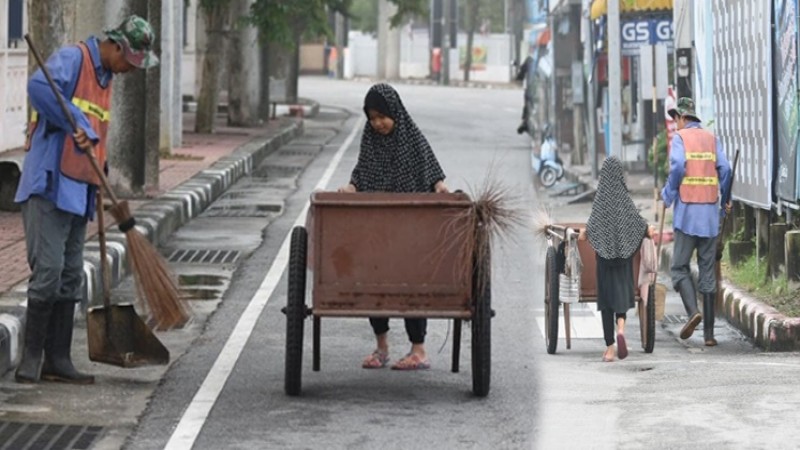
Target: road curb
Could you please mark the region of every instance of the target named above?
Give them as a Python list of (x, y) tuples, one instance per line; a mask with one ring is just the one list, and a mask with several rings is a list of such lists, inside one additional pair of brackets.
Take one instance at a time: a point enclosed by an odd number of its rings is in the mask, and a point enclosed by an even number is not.
[[(304, 133), (304, 124), (299, 119), (276, 135), (258, 137), (244, 144), (179, 185), (133, 211), (137, 223), (136, 228), (154, 245), (164, 244), (173, 232), (199, 215), (239, 179), (250, 173), (269, 155), (288, 142)], [(19, 307), (0, 315), (0, 376), (15, 366), (18, 352), (22, 349), (23, 329), (26, 307)], [(87, 241), (84, 252), (84, 269), (85, 279), (81, 311), (85, 311), (88, 306), (102, 304), (99, 243), (96, 237)], [(117, 284), (130, 273), (127, 255), (127, 241), (124, 234), (114, 229), (108, 229), (105, 235), (108, 243), (107, 258), (111, 270), (112, 286)], [(318, 111), (319, 106), (315, 101), (311, 108)], [(82, 312), (76, 319), (86, 320)], [(19, 291), (19, 285), (11, 290)]]
[[(772, 352), (795, 351), (800, 350), (800, 318), (794, 318), (783, 315), (774, 308), (748, 295), (748, 293), (723, 279), (721, 285), (722, 305), (717, 310), (718, 317), (725, 318), (732, 326), (740, 331), (753, 341), (756, 345), (766, 351)], [(659, 269), (663, 272), (669, 273), (669, 262), (671, 258), (671, 244), (662, 248), (661, 265)], [(697, 267), (692, 265), (692, 275), (696, 283), (698, 275)]]

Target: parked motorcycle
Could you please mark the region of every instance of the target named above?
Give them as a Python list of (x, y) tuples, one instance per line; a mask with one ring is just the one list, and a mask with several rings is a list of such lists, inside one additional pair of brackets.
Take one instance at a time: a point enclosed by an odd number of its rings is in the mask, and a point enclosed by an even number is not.
[(549, 188), (556, 184), (564, 176), (565, 172), (562, 161), (558, 155), (558, 146), (553, 136), (551, 127), (548, 124), (542, 131), (542, 140), (539, 149), (539, 154), (537, 157), (534, 146), (531, 153), (531, 161), (532, 169), (544, 187)]

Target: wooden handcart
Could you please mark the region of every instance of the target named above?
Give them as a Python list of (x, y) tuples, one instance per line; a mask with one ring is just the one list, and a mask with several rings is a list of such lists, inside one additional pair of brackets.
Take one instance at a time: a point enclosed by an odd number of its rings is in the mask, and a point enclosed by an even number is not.
[[(452, 372), (458, 372), (462, 320), (470, 320), (472, 330), (472, 391), (477, 396), (485, 396), (489, 393), (491, 363), (490, 356), (491, 316), (490, 258), (488, 250), (477, 253), (469, 240), (475, 236), (466, 230), (471, 224), (468, 218), (472, 202), (466, 194), (410, 194), (317, 192), (312, 195), (306, 227), (298, 226), (292, 230), (289, 262), (287, 304), (284, 310), (286, 317), (285, 393), (294, 396), (301, 394), (304, 322), (309, 315), (313, 320), (313, 371), (320, 371), (321, 317), (373, 317), (450, 319), (454, 320)], [(311, 276), (311, 308), (306, 303), (307, 268)]]
[[(547, 352), (553, 355), (556, 351), (558, 342), (559, 308), (562, 303), (564, 307), (564, 321), (567, 349), (571, 349), (570, 303), (560, 301), (559, 291), (560, 287), (559, 277), (564, 271), (564, 258), (563, 251), (572, 240), (576, 240), (578, 251), (583, 267), (580, 276), (579, 303), (597, 302), (596, 255), (588, 240), (578, 240), (578, 234), (586, 225), (582, 223), (549, 224), (546, 231), (548, 244), (546, 256), (545, 287), (545, 333)], [(641, 346), (646, 353), (650, 353), (654, 350), (655, 336), (655, 283), (653, 279), (648, 288), (646, 298), (642, 298), (638, 286), (634, 286), (635, 299), (640, 326)], [(635, 285), (639, 277), (640, 255), (637, 250), (633, 263)]]

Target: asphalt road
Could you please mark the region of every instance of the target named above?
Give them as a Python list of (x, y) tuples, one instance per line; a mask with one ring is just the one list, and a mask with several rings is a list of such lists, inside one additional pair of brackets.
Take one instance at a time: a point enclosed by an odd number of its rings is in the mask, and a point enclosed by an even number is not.
[[(344, 185), (356, 161), (363, 114), (359, 108), (369, 84), (306, 77), (301, 83), (301, 95), (322, 103), (321, 115), (308, 121), (306, 135), (265, 162), (266, 180), (244, 180), (233, 189), (246, 204), (279, 204), (259, 220), (245, 220), (220, 214), (179, 230), (174, 245), (185, 246), (225, 239), (242, 253), (236, 272), (217, 271), (220, 299), (208, 304), (208, 323), (164, 376), (125, 446), (132, 449), (175, 448), (309, 449), (426, 448), (457, 449), (600, 448), (796, 448), (800, 438), (798, 420), (800, 364), (796, 354), (764, 354), (731, 329), (719, 324), (720, 347), (705, 349), (697, 336), (685, 342), (676, 338), (679, 323), (657, 327), (655, 352), (645, 355), (639, 348), (637, 319), (631, 318), (628, 329), (631, 356), (623, 362), (601, 363), (603, 343), (598, 331), (599, 320), (591, 304), (577, 312), (571, 350), (560, 340), (557, 355), (547, 355), (542, 334), (544, 245), (531, 226), (515, 230), (493, 248), (492, 386), (487, 399), (472, 396), (468, 326), (463, 330), (461, 371), (455, 375), (449, 369), (452, 334), (446, 321), (430, 320), (427, 343), (433, 364), (431, 371), (412, 373), (361, 370), (359, 361), (374, 348), (371, 330), (365, 319), (322, 319), (322, 371), (311, 372), (311, 321), (306, 323), (302, 397), (287, 397), (283, 391), (285, 320), (279, 309), (285, 305), (286, 280), (280, 251), (294, 223), (301, 223), (307, 199), (314, 189)], [(448, 177), (449, 187), (477, 193), (488, 178), (511, 188), (516, 207), (527, 214), (547, 204), (555, 221), (584, 221), (591, 204), (566, 205), (537, 192), (531, 182), (529, 142), (516, 134), (522, 98), (521, 90), (489, 90), (397, 85), (405, 106), (431, 143)], [(409, 349), (401, 320), (392, 320), (391, 356), (398, 359)], [(666, 314), (680, 315), (679, 301), (670, 293)]]

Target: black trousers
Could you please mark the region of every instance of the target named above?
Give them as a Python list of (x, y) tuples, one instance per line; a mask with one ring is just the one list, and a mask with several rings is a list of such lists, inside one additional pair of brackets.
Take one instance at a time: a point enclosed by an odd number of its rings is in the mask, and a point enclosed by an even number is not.
[(605, 341), (607, 346), (613, 345), (615, 343), (615, 339), (614, 335), (616, 318), (617, 319), (621, 318), (626, 321), (626, 313), (619, 313), (615, 314), (612, 310), (603, 309), (601, 312), (604, 335)]
[[(427, 319), (404, 319), (406, 331), (408, 335), (409, 339), (412, 344), (423, 344), (425, 339), (427, 322)], [(376, 335), (383, 334), (389, 331), (389, 318), (370, 318), (369, 320), (374, 332)]]

